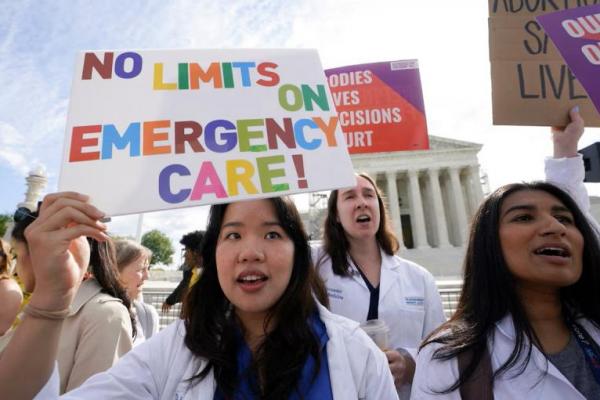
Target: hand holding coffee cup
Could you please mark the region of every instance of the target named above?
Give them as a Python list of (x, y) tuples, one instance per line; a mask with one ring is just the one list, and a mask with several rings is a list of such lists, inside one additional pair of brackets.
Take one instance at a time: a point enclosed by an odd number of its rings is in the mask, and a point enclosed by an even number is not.
[(380, 349), (384, 351), (389, 348), (389, 329), (384, 320), (378, 319), (374, 319), (363, 322), (360, 326), (376, 344)]
[(411, 382), (414, 375), (415, 365), (414, 361), (410, 355), (405, 351), (401, 353), (397, 350), (390, 349), (389, 338), (389, 328), (383, 320), (379, 319), (374, 319), (363, 322), (360, 326), (382, 351), (384, 351), (388, 360), (390, 370), (393, 376), (396, 387), (399, 388), (403, 385)]

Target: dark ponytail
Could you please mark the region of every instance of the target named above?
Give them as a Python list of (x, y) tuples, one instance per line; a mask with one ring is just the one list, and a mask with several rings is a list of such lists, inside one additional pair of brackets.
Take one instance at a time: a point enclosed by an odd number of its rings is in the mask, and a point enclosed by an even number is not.
[(102, 288), (102, 292), (121, 300), (123, 304), (127, 309), (130, 317), (132, 329), (132, 338), (137, 337), (137, 329), (134, 315), (132, 311), (132, 302), (119, 280), (119, 275), (117, 267), (115, 247), (112, 240), (108, 240), (103, 243), (91, 238), (87, 238), (90, 245), (90, 263), (89, 270)]

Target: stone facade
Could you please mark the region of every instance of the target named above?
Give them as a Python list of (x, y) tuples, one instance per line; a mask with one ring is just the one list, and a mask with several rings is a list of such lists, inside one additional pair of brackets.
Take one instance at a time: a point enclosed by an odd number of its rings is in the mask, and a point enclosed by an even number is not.
[(386, 196), (391, 219), (397, 234), (401, 237), (406, 248), (415, 249), (459, 247), (465, 243), (468, 230), (468, 221), (483, 197), (477, 154), (482, 145), (438, 137), (430, 136), (430, 150), (424, 150), (385, 153), (351, 156), (356, 171), (365, 172), (373, 177)]

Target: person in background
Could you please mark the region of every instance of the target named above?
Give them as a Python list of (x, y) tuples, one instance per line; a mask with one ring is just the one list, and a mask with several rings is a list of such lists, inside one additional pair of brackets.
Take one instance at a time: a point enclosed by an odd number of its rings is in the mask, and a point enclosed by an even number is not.
[(192, 231), (183, 236), (180, 242), (184, 247), (184, 262), (182, 266), (183, 272), (183, 278), (175, 289), (167, 298), (164, 302), (161, 308), (163, 313), (168, 312), (171, 307), (176, 304), (182, 302), (184, 296), (192, 285), (196, 283), (200, 277), (202, 265), (202, 255), (201, 257), (203, 238), (206, 232), (202, 231)]
[[(456, 313), (424, 342), (418, 356), (412, 394), (412, 399), (472, 399), (485, 398), (506, 399), (522, 398), (557, 399), (596, 399), (600, 390), (600, 296), (599, 241), (593, 222), (567, 193), (550, 183), (539, 182), (506, 185), (493, 192), (481, 205), (473, 221), (465, 263), (463, 288)], [(553, 128), (555, 164), (576, 163), (575, 153), (578, 139), (583, 132), (583, 121), (575, 108), (571, 113), (571, 122), (566, 128)], [(574, 179), (564, 179), (571, 189), (579, 187)]]
[(11, 335), (6, 335), (17, 317), (23, 298), (21, 290), (18, 284), (11, 277), (10, 258), (10, 250), (8, 244), (0, 238), (0, 353), (7, 342), (7, 338)]
[(134, 307), (136, 311), (136, 323), (141, 329), (138, 330), (134, 343), (136, 345), (149, 338), (159, 330), (159, 319), (157, 311), (152, 305), (144, 303), (143, 299), (142, 290), (145, 281), (148, 279), (149, 265), (152, 255), (152, 251), (134, 241), (125, 239), (115, 240), (116, 260), (121, 282), (125, 288), (129, 297), (133, 302)]
[[(64, 399), (97, 399), (112, 398), (141, 399), (295, 399), (318, 400), (336, 399), (394, 400), (397, 396), (385, 356), (355, 322), (331, 313), (316, 300), (327, 301), (324, 288), (311, 263), (310, 247), (297, 209), (290, 198), (272, 198), (215, 205), (211, 209), (203, 252), (204, 266), (203, 276), (186, 297), (181, 320), (161, 331), (152, 339), (137, 346), (112, 368), (91, 378), (83, 386), (65, 395)], [(64, 313), (69, 307), (86, 264), (87, 242), (81, 234), (107, 241), (106, 226), (98, 221), (104, 214), (89, 204), (87, 196), (69, 192), (49, 195), (45, 198), (40, 217), (27, 231), (36, 278), (41, 283), (33, 293), (24, 319), (0, 361), (0, 387), (9, 398), (33, 397), (42, 388), (38, 398), (57, 398), (56, 379), (52, 364)], [(59, 208), (53, 207), (62, 199), (70, 199)]]
[(390, 329), (389, 349), (385, 349), (391, 371), (402, 398), (408, 398), (413, 374), (417, 349), (423, 339), (433, 330), (445, 321), (441, 299), (432, 275), (421, 266), (395, 255), (399, 248), (399, 243), (392, 230), (380, 190), (367, 174), (358, 174), (356, 187), (332, 191), (329, 197), (327, 214), (324, 224), (323, 247), (313, 250), (313, 259), (319, 273), (326, 285), (332, 312), (362, 322), (373, 319), (382, 319)]
[[(70, 308), (66, 313), (60, 336), (56, 356), (60, 378), (60, 393), (64, 393), (81, 385), (87, 378), (112, 366), (117, 360), (131, 349), (136, 332), (136, 327), (129, 297), (119, 281), (113, 244), (111, 240), (98, 241), (91, 240), (87, 245), (89, 251), (85, 271), (89, 278), (85, 280), (83, 274), (79, 277), (78, 288)], [(16, 269), (28, 293), (32, 293), (39, 284), (32, 263), (30, 246), (24, 231), (37, 220), (39, 213), (20, 208), (15, 215), (15, 225), (12, 231), (13, 251), (16, 257)], [(63, 201), (53, 204), (52, 209), (64, 207)], [(45, 237), (48, 242), (53, 242), (51, 238)], [(27, 305), (23, 311), (27, 315)], [(27, 349), (26, 354), (32, 354)]]

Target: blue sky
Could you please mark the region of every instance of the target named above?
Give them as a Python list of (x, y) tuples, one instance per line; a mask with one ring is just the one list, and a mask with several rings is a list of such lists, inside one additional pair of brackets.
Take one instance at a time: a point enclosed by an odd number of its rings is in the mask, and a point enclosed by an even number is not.
[[(542, 159), (552, 150), (548, 130), (541, 128), (492, 127), (487, 28), (487, 2), (470, 0), (462, 2), (433, 2), (398, 0), (376, 0), (366, 1), (344, 0), (262, 1), (151, 0), (143, 1), (0, 0), (0, 179), (2, 183), (0, 212), (11, 212), (23, 198), (27, 172), (41, 164), (49, 175), (48, 192), (56, 189), (75, 56), (79, 51), (93, 49), (223, 48), (231, 47), (264, 48), (318, 48), (325, 68), (359, 63), (419, 58), (430, 134), (485, 144), (479, 158), (482, 168), (488, 173), (492, 188), (511, 181), (542, 178)], [(166, 231), (175, 240), (188, 230), (202, 228), (207, 209), (201, 208), (149, 214), (144, 219), (144, 231), (156, 227)], [(137, 219), (132, 217), (115, 218), (111, 229), (120, 234), (135, 234)], [(584, 145), (600, 140), (597, 129), (589, 129), (582, 141)], [(590, 185), (591, 193), (600, 193), (597, 185)]]

